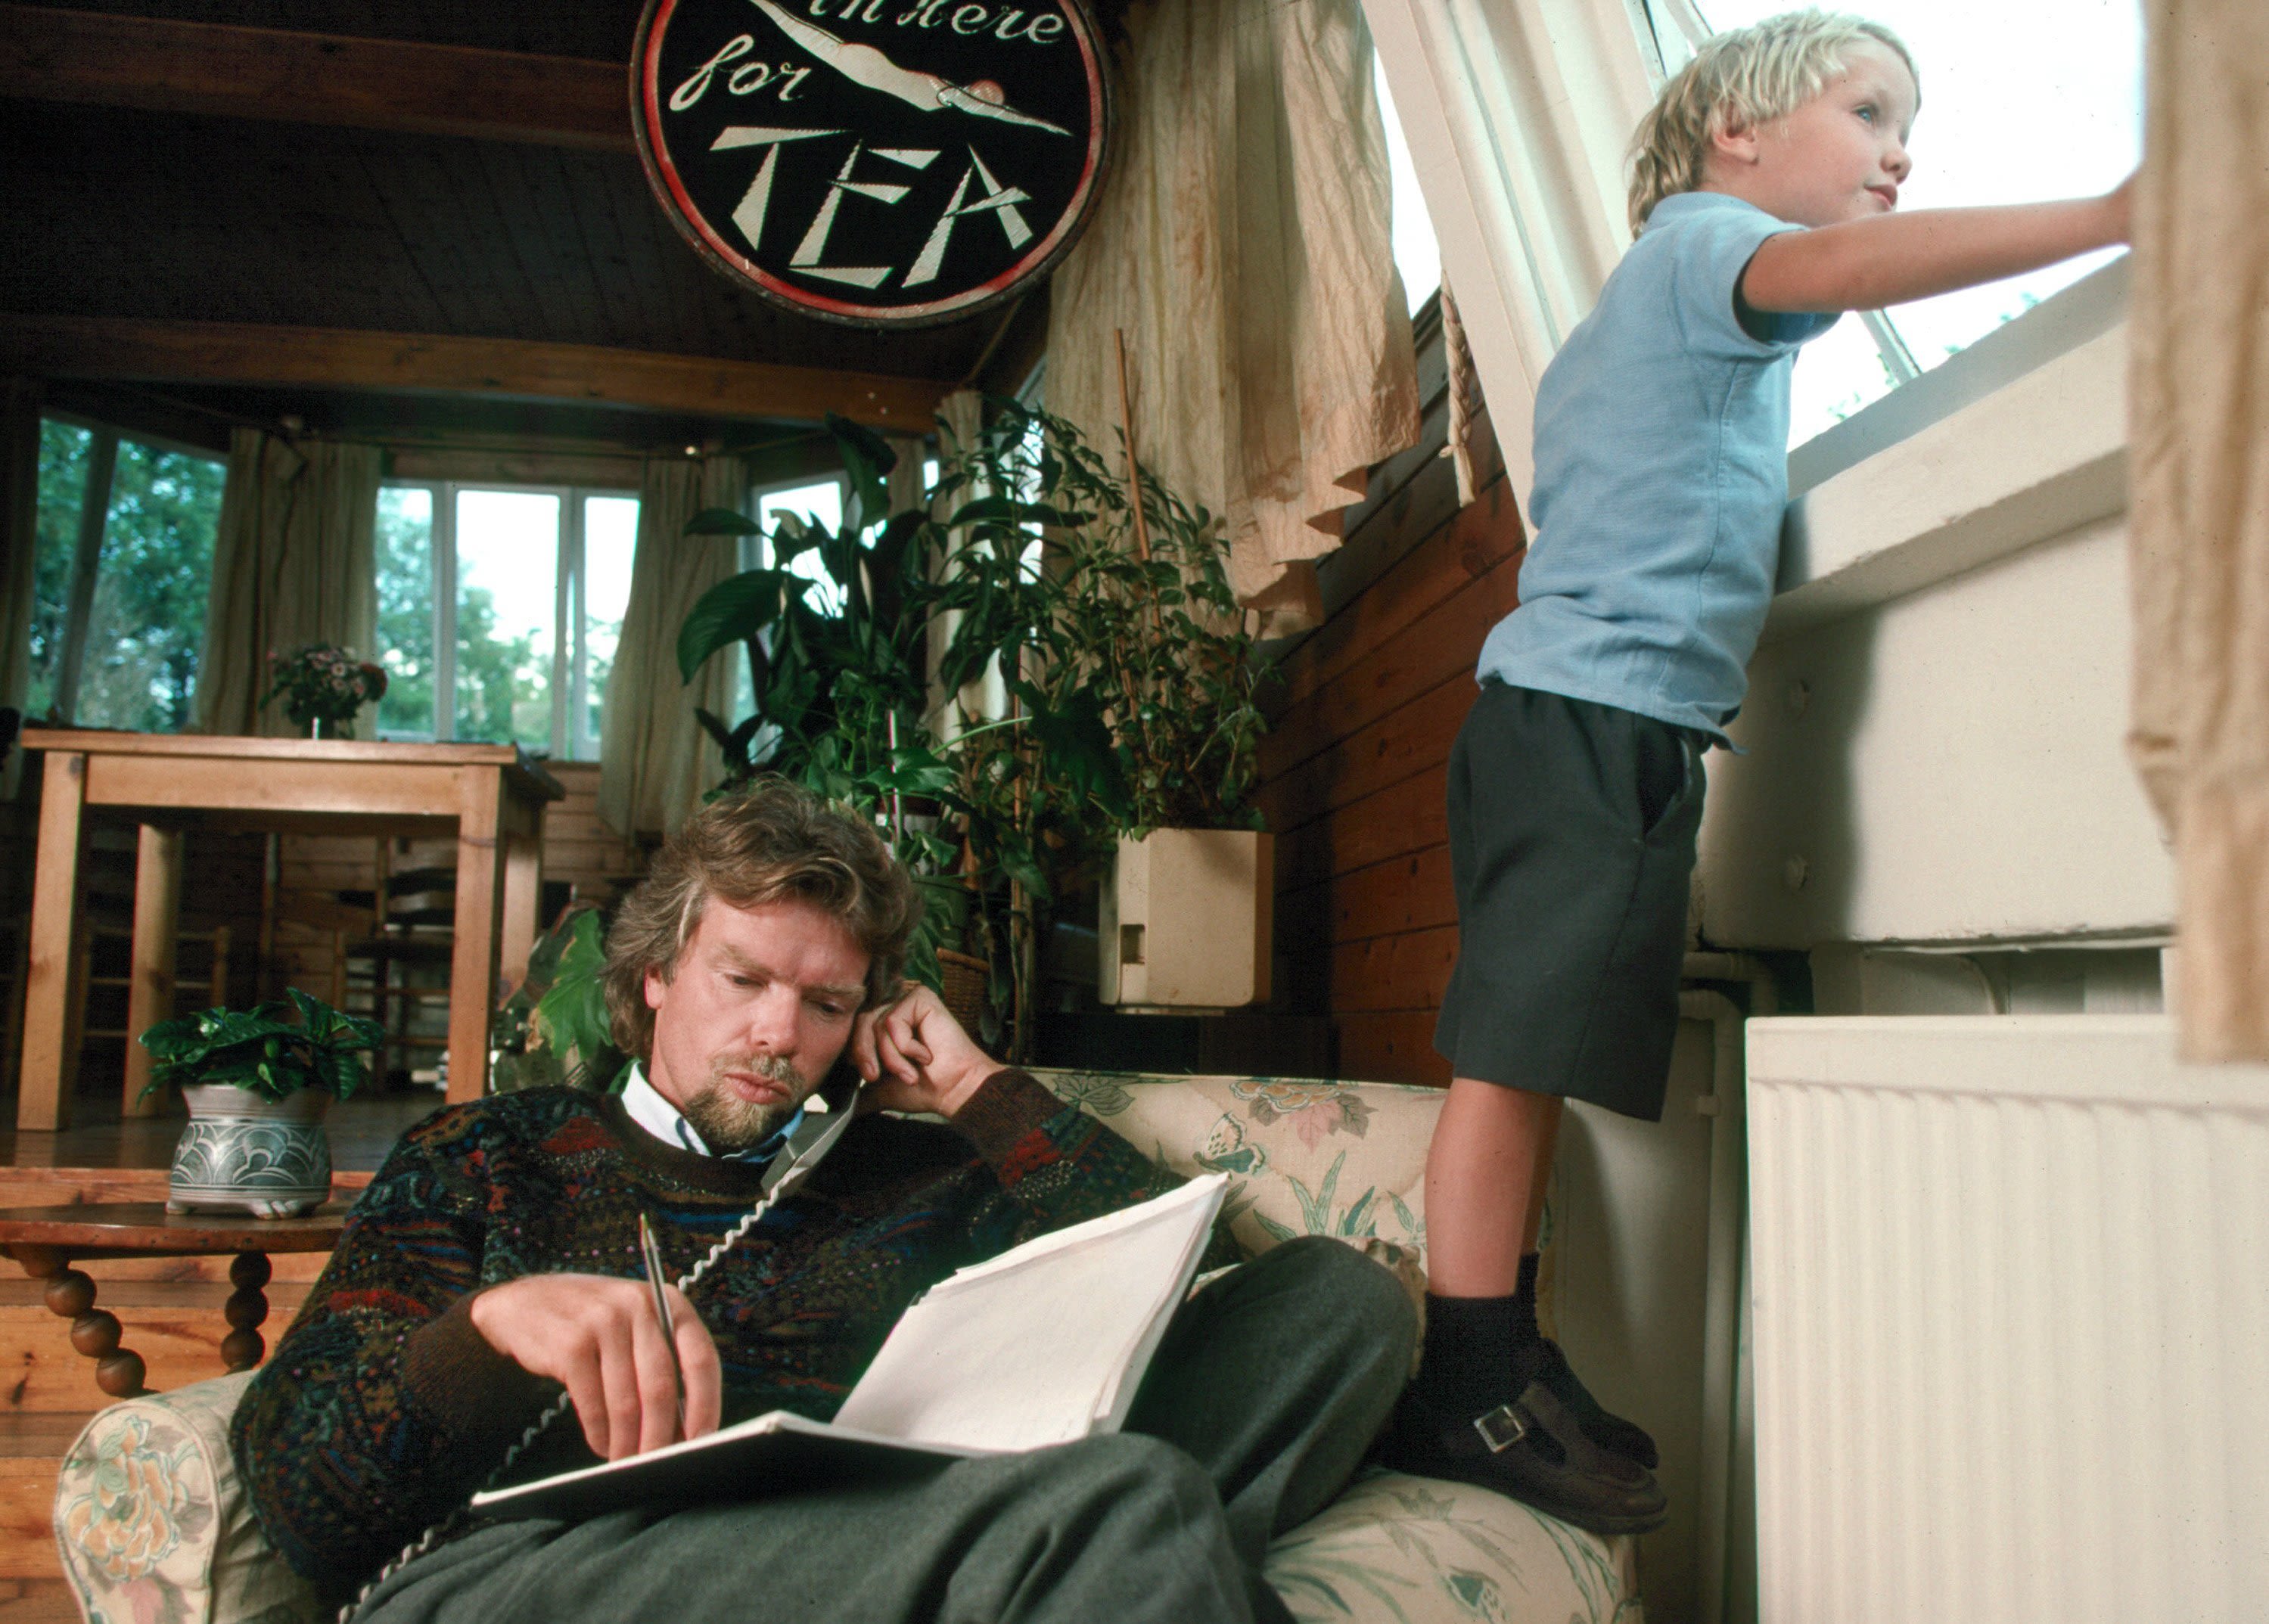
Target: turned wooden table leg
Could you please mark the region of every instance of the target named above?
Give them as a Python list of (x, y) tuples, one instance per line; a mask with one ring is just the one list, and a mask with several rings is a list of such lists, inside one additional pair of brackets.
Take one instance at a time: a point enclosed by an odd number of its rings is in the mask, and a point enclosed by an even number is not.
[(121, 1347), (121, 1325), (115, 1314), (95, 1308), (95, 1281), (84, 1272), (70, 1267), (69, 1254), (57, 1248), (22, 1245), (11, 1249), (28, 1275), (46, 1281), (45, 1303), (50, 1311), (72, 1322), (69, 1339), (76, 1351), (95, 1361), (97, 1386), (111, 1399), (127, 1399), (144, 1394), (145, 1362), (140, 1355)]
[(236, 1289), (225, 1303), (225, 1316), (232, 1329), (220, 1344), (220, 1353), (226, 1369), (233, 1373), (257, 1367), (265, 1355), (265, 1343), (257, 1328), (267, 1318), (270, 1307), (262, 1291), (271, 1276), (271, 1264), (265, 1252), (247, 1251), (238, 1254), (231, 1265), (230, 1278)]

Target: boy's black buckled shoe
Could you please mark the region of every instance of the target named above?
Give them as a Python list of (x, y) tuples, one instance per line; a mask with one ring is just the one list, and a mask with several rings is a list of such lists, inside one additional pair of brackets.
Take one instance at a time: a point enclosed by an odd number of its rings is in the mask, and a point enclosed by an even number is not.
[(1659, 1454), (1653, 1438), (1641, 1427), (1605, 1409), (1574, 1373), (1560, 1347), (1549, 1338), (1541, 1340), (1542, 1362), (1536, 1374), (1575, 1418), (1584, 1434), (1602, 1449), (1652, 1471), (1659, 1463)]
[(1497, 1491), (1577, 1527), (1602, 1535), (1647, 1533), (1667, 1520), (1667, 1499), (1652, 1473), (1621, 1456), (1601, 1449), (1583, 1433), (1575, 1418), (1541, 1381), (1532, 1382), (1513, 1401), (1476, 1416), (1451, 1416), (1438, 1410), (1415, 1390), (1406, 1391), (1390, 1425), (1382, 1458), (1393, 1469), (1426, 1477), (1466, 1482)]

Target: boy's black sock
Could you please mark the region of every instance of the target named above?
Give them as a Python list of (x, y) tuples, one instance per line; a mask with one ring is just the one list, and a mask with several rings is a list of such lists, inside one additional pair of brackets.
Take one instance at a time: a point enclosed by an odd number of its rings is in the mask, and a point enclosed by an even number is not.
[(1536, 1316), (1536, 1288), (1541, 1259), (1541, 1252), (1530, 1251), (1521, 1256), (1515, 1290), (1511, 1299), (1515, 1317), (1515, 1333), (1522, 1341), (1538, 1341), (1541, 1335)]
[(1447, 1297), (1428, 1293), (1424, 1347), (1416, 1384), (1420, 1394), (1437, 1410), (1462, 1416), (1479, 1414), (1511, 1401), (1533, 1380), (1542, 1354), (1534, 1323), (1532, 1297), (1525, 1318), (1518, 1296)]

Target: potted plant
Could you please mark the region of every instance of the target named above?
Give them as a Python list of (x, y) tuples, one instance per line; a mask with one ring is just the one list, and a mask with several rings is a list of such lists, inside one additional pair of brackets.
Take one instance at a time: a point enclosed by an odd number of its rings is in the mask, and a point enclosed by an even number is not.
[(321, 1119), (334, 1098), (346, 1099), (366, 1080), (360, 1053), (378, 1047), (385, 1034), (376, 1021), (343, 1013), (293, 987), (285, 989), (285, 1001), (269, 1001), (245, 1011), (219, 1007), (154, 1025), (139, 1037), (155, 1059), (151, 1089), (179, 1085), (191, 1114), (173, 1160), (167, 1211), (245, 1212), (259, 1217), (292, 1217), (314, 1209), (330, 1195), (330, 1153)]
[(326, 644), (310, 644), (285, 655), (269, 653), (272, 684), (261, 701), (263, 705), (282, 698), (287, 718), (310, 737), (351, 738), (354, 719), (362, 705), (382, 698), (388, 682), (383, 668), (373, 662), (356, 661), (352, 651)]
[[(997, 657), (1014, 707), (1010, 717), (965, 731), (948, 749), (983, 853), (1039, 899), (1085, 860), (1100, 858), (1098, 994), (1104, 1002), (1143, 1008), (1223, 1008), (1268, 997), (1274, 850), (1252, 800), (1264, 721), (1256, 699), (1266, 668), (1253, 649), (1225, 571), (1227, 545), (1216, 520), (1143, 476), (1138, 499), (1069, 423), (1011, 402), (995, 402), (987, 432), (942, 472), (941, 486), (971, 498), (945, 523), (952, 534), (930, 598), (960, 617), (941, 662), (941, 682), (957, 690)], [(1019, 914), (1018, 983), (1029, 991), (1033, 922)]]

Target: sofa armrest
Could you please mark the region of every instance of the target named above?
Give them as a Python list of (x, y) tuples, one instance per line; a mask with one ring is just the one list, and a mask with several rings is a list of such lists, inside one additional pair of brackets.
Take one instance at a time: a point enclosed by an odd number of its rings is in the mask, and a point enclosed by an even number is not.
[(59, 1475), (53, 1519), (63, 1566), (82, 1613), (86, 1618), (181, 1620), (205, 1624), (323, 1624), (314, 1591), (270, 1549), (241, 1490), (227, 1442), (230, 1417), (253, 1375), (248, 1371), (115, 1404), (93, 1416), (67, 1452)]

